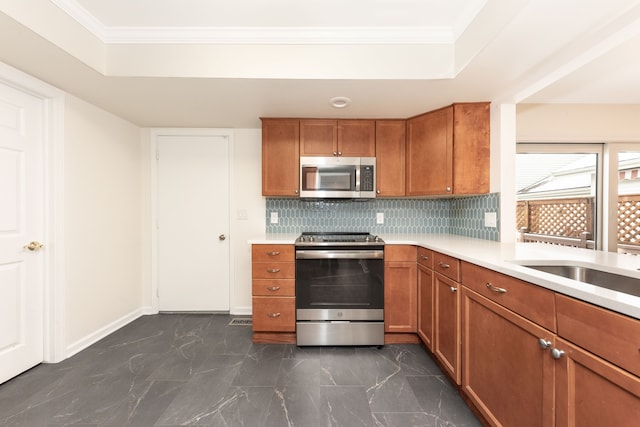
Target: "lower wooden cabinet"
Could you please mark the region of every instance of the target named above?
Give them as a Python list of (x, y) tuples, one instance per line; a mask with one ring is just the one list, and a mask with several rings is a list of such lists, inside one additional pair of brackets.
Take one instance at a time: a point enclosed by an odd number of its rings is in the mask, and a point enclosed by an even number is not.
[[(536, 427), (553, 426), (555, 422), (554, 405), (554, 379), (555, 361), (550, 355), (549, 349), (556, 344), (556, 338), (554, 334), (498, 304), (462, 286), (462, 389), (477, 409), (491, 425), (500, 426)], [(541, 338), (543, 341), (545, 348), (540, 345)]]
[(582, 349), (564, 340), (559, 338), (556, 343), (555, 347), (562, 352), (557, 362), (556, 373), (556, 406), (557, 410), (556, 423), (557, 427), (569, 426), (573, 427), (628, 426), (637, 426), (640, 422), (640, 378), (633, 375)]
[(433, 284), (434, 322), (433, 352), (449, 375), (457, 384), (460, 384), (460, 354), (461, 348), (459, 319), (460, 299), (459, 284), (451, 279), (438, 273), (434, 273)]
[(387, 245), (385, 248), (384, 301), (385, 332), (416, 333), (417, 327), (417, 280), (416, 247), (411, 245)]
[(295, 297), (259, 297), (253, 296), (253, 312), (252, 321), (253, 331), (258, 332), (295, 332)]
[(433, 292), (433, 271), (418, 262), (418, 320), (417, 331), (418, 335), (427, 348), (433, 352), (433, 333), (434, 315)]

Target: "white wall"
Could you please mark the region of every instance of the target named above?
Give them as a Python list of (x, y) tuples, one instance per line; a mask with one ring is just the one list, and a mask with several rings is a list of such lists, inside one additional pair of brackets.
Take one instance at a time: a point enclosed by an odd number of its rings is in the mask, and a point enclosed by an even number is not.
[[(232, 282), (230, 310), (232, 314), (250, 314), (252, 306), (251, 271), (251, 252), (248, 240), (264, 235), (266, 229), (265, 216), (265, 199), (261, 194), (262, 188), (261, 129), (234, 129), (234, 147), (232, 171), (232, 199), (231, 214), (232, 234), (231, 239), (232, 263)], [(239, 219), (241, 211), (246, 211), (246, 219)]]
[(72, 96), (66, 96), (64, 140), (64, 195), (66, 298), (66, 344), (68, 354), (72, 354), (109, 332), (140, 315), (143, 304), (141, 288), (142, 268), (142, 226), (142, 204), (141, 175), (142, 155), (141, 132), (138, 127), (79, 99)]

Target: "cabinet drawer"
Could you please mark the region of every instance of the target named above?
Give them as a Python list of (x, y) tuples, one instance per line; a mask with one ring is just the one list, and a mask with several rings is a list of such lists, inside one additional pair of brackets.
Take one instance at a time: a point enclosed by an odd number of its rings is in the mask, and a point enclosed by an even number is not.
[(492, 300), (551, 331), (556, 332), (555, 305), (554, 292), (503, 274), (466, 262), (462, 262), (461, 271), (461, 280), (463, 285)]
[(563, 295), (556, 294), (557, 315), (558, 323), (558, 335), (620, 367), (640, 377), (640, 321)]
[(456, 258), (436, 252), (433, 252), (433, 270), (455, 281), (460, 282), (460, 261)]
[(386, 245), (384, 252), (384, 258), (385, 262), (404, 261), (416, 261), (416, 246), (410, 245)]
[(417, 262), (421, 265), (430, 269), (433, 269), (433, 261), (434, 255), (433, 257), (434, 251), (425, 248), (418, 247), (417, 252)]
[(255, 296), (295, 296), (295, 279), (255, 279), (252, 283), (252, 294)]
[(252, 262), (272, 261), (285, 262), (285, 261), (294, 262), (294, 245), (278, 244), (254, 244), (252, 247)]
[(252, 275), (253, 279), (295, 279), (295, 264), (292, 262), (254, 262), (252, 265)]
[(253, 331), (286, 332), (295, 332), (295, 298), (291, 297), (253, 297), (253, 308), (252, 323)]

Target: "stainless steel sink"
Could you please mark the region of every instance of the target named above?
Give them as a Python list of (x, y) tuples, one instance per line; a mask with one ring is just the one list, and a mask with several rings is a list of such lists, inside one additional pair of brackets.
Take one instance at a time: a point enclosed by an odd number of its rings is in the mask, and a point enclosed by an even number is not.
[(586, 267), (573, 265), (522, 265), (525, 267), (534, 269), (581, 282), (603, 287), (608, 289), (633, 295), (640, 296), (640, 279), (635, 278)]

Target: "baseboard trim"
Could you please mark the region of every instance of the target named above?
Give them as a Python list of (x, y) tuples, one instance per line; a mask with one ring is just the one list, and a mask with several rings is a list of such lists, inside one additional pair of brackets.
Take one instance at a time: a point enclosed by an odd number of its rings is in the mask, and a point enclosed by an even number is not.
[(141, 307), (129, 313), (110, 323), (90, 334), (78, 340), (66, 347), (65, 358), (69, 358), (99, 341), (105, 337), (144, 315), (150, 314), (154, 314), (152, 307)]

